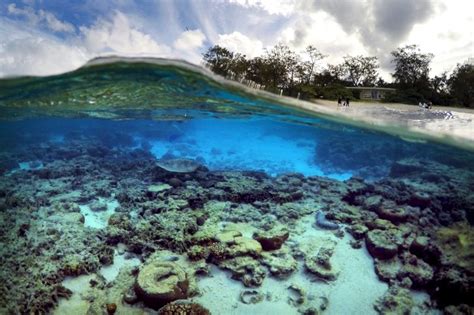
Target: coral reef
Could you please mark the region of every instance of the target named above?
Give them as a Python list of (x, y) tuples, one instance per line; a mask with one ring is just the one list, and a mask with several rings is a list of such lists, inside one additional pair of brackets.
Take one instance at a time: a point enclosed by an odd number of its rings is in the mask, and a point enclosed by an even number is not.
[[(125, 308), (150, 306), (162, 313), (207, 314), (199, 305), (174, 301), (196, 295), (196, 274), (205, 277), (212, 274), (210, 266), (224, 270), (247, 287), (259, 287), (272, 276), (283, 282), (300, 271), (322, 283), (338, 281), (340, 267), (333, 258), (338, 239), (347, 231), (353, 248), (366, 247), (372, 257), (378, 278), (390, 284), (390, 290), (375, 306), (380, 313), (408, 313), (415, 303), (408, 293), (410, 289), (427, 290), (436, 306), (454, 314), (473, 307), (471, 298), (474, 293), (473, 225), (474, 219), (474, 171), (459, 160), (438, 155), (427, 161), (415, 154), (409, 159), (388, 158), (383, 165), (372, 166), (369, 158), (362, 166), (365, 170), (386, 176), (369, 182), (355, 176), (343, 182), (321, 177), (290, 173), (273, 177), (259, 171), (210, 171), (197, 162), (176, 163), (166, 169), (157, 165), (156, 158), (143, 148), (132, 148), (133, 140), (126, 134), (89, 137), (71, 131), (59, 146), (48, 142), (31, 141), (25, 148), (1, 153), (0, 178), (0, 313), (49, 313), (60, 299), (70, 297), (73, 293), (61, 284), (66, 277), (97, 273), (103, 266), (114, 263), (114, 251), (121, 246), (144, 263), (138, 270), (122, 270), (113, 282), (98, 279), (85, 295), (91, 313), (120, 313)], [(308, 313), (321, 311), (308, 304), (308, 297), (296, 286), (291, 289), (294, 307)], [(302, 229), (309, 228), (332, 238), (308, 239), (309, 248), (301, 248), (298, 238)], [(350, 169), (349, 161), (345, 157), (326, 165), (328, 169)], [(14, 170), (20, 161), (38, 161), (41, 156), (41, 167)], [(369, 151), (350, 146), (359, 157), (368, 156)], [(104, 219), (93, 228), (85, 224), (95, 219)], [(339, 228), (339, 232), (311, 227), (315, 222), (317, 227)], [(390, 143), (384, 154), (390, 155), (395, 149)], [(330, 148), (336, 152), (342, 156), (343, 148)], [(302, 306), (298, 302), (298, 296), (306, 298)], [(305, 217), (313, 220), (302, 227)], [(187, 172), (177, 170), (180, 163)], [(253, 298), (246, 292), (245, 301)], [(170, 251), (165, 255), (156, 255), (166, 250)], [(374, 149), (382, 152), (383, 145)]]
[(336, 243), (328, 238), (315, 254), (314, 253), (306, 254), (305, 259), (305, 267), (318, 278), (323, 280), (332, 281), (336, 280), (338, 274), (338, 270), (331, 264), (330, 260), (334, 252)]
[[(61, 281), (67, 276), (75, 276), (95, 271), (104, 264), (110, 264), (113, 260), (113, 249), (105, 244), (87, 229), (83, 228), (83, 218), (80, 213), (67, 211), (74, 211), (78, 209), (66, 207), (64, 216), (60, 216), (44, 207), (34, 209), (27, 207), (10, 209), (1, 213), (0, 236), (2, 245), (0, 249), (0, 262), (2, 267), (0, 273), (0, 294), (0, 305), (15, 313), (45, 313), (56, 304), (59, 298), (70, 296), (70, 291), (61, 285)], [(57, 207), (64, 209), (65, 205), (57, 203)]]
[(285, 227), (281, 226), (279, 227), (275, 227), (271, 230), (267, 231), (258, 232), (253, 235), (253, 238), (259, 242), (262, 246), (263, 250), (268, 251), (280, 249), (283, 243), (288, 239), (289, 235), (288, 231)]
[(177, 302), (173, 303), (170, 303), (161, 308), (158, 312), (159, 315), (210, 315), (209, 311), (201, 305), (196, 303), (190, 303)]
[(231, 271), (232, 275), (232, 278), (239, 280), (247, 287), (253, 287), (261, 285), (266, 276), (266, 271), (257, 260), (247, 256), (243, 256), (225, 260), (219, 263), (219, 267)]
[(385, 295), (378, 300), (374, 307), (380, 314), (410, 314), (412, 309), (415, 305), (413, 300), (408, 290), (403, 288), (396, 287), (394, 286), (389, 289)]
[(264, 295), (260, 292), (256, 290), (245, 290), (241, 292), (240, 297), (240, 301), (245, 304), (255, 304), (260, 302), (264, 299)]
[(291, 294), (289, 298), (289, 303), (295, 306), (298, 306), (305, 303), (306, 298), (306, 294), (305, 290), (301, 287), (295, 284), (291, 284), (288, 288)]
[(398, 230), (383, 230), (376, 229), (369, 231), (366, 235), (366, 243), (368, 251), (376, 258), (383, 259), (389, 259), (394, 257), (398, 253), (398, 249), (402, 240), (397, 234)]
[(188, 296), (189, 280), (189, 276), (185, 269), (173, 262), (164, 262), (155, 260), (147, 263), (140, 269), (136, 279), (135, 288), (137, 295), (145, 304), (153, 308), (159, 308), (170, 302), (180, 299), (186, 299)]
[(260, 259), (261, 263), (267, 267), (272, 275), (279, 278), (286, 277), (288, 276), (297, 270), (297, 262), (295, 258), (287, 250), (281, 249), (283, 250), (268, 252), (264, 252), (261, 254), (262, 258)]

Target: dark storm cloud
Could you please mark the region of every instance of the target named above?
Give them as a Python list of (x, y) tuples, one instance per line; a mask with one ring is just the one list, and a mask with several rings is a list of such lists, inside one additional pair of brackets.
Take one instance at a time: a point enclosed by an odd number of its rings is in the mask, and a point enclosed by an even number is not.
[(408, 35), (415, 24), (425, 22), (434, 12), (434, 6), (432, 1), (428, 0), (374, 0), (373, 4), (374, 30), (375, 32), (380, 34), (391, 41), (398, 42), (404, 39)]
[(381, 67), (386, 69), (390, 67), (390, 51), (396, 49), (401, 42), (409, 35), (415, 24), (425, 22), (436, 10), (436, 0), (308, 0), (301, 3), (300, 8), (303, 12), (314, 11), (312, 12), (323, 11), (333, 16), (344, 31), (348, 34), (357, 34), (369, 52), (379, 57), (381, 63)]
[(433, 0), (337, 0), (306, 0), (301, 7), (304, 10), (317, 11), (324, 11), (333, 16), (346, 33), (351, 33), (358, 32), (363, 36), (369, 36), (370, 31), (381, 37), (389, 39), (392, 41), (401, 41), (408, 35), (415, 24), (424, 22), (435, 12)]
[(294, 32), (294, 38), (291, 42), (292, 45), (298, 47), (299, 47), (303, 44), (304, 40), (308, 33), (306, 29), (308, 28), (304, 27), (302, 28), (296, 28)]
[(301, 47), (304, 43), (307, 36), (309, 36), (309, 31), (311, 30), (312, 24), (312, 19), (308, 16), (301, 16), (298, 20), (296, 24), (294, 25), (294, 29), (293, 40), (290, 41), (290, 44), (294, 47)]
[(302, 3), (301, 8), (306, 11), (325, 11), (334, 17), (344, 30), (345, 32), (350, 33), (357, 29), (362, 24), (360, 19), (364, 20), (367, 13), (367, 2), (363, 1), (347, 0), (307, 0)]

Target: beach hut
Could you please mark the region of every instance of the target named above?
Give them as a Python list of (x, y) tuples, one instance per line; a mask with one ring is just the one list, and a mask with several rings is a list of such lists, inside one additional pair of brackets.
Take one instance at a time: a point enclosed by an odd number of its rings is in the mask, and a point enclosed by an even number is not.
[(384, 98), (387, 93), (394, 92), (397, 90), (393, 88), (373, 87), (347, 87), (347, 89), (358, 91), (360, 92), (360, 99), (363, 100), (380, 100)]

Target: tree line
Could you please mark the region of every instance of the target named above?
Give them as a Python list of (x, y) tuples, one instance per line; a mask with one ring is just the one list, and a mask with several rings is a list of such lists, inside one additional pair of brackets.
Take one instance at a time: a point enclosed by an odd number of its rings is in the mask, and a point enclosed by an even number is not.
[(429, 75), (433, 54), (421, 52), (417, 45), (409, 45), (398, 48), (391, 53), (394, 70), (392, 74), (393, 82), (385, 82), (378, 73), (380, 66), (377, 56), (345, 56), (340, 64), (323, 66), (323, 61), (327, 56), (310, 44), (304, 51), (298, 53), (292, 50), (286, 45), (279, 43), (270, 49), (265, 50), (263, 55), (252, 58), (238, 52), (234, 52), (218, 45), (211, 46), (203, 55), (203, 62), (212, 71), (217, 74), (237, 81), (246, 82), (269, 91), (295, 97), (335, 99), (340, 96), (355, 99), (360, 97), (359, 91), (347, 89), (345, 87), (387, 87), (396, 88), (395, 92), (387, 94), (384, 101), (417, 104), (421, 101), (425, 102), (430, 101), (438, 105), (444, 105), (474, 107), (474, 66), (470, 64), (458, 64), (455, 69), (450, 75), (446, 72), (431, 78)]

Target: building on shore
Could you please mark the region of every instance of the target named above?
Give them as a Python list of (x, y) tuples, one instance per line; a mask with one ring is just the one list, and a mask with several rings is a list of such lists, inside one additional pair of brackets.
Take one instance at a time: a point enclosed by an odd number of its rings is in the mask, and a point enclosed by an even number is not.
[(380, 100), (384, 98), (387, 93), (392, 93), (396, 91), (397, 90), (393, 88), (373, 87), (347, 87), (347, 89), (360, 92), (360, 99), (363, 100)]

